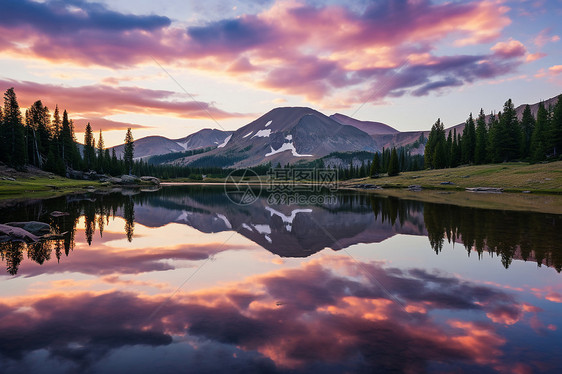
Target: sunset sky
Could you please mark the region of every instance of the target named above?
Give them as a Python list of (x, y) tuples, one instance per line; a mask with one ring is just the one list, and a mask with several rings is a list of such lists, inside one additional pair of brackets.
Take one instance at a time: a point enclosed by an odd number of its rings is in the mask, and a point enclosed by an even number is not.
[[(338, 112), (360, 119), (385, 122), (401, 131), (429, 129), (438, 116), (449, 126), (464, 121), (470, 112), (499, 110), (507, 98), (512, 98), (516, 105), (544, 100), (562, 93), (562, 0), (534, 0), (449, 2), (417, 0), (405, 1), (330, 0), (174, 1), (129, 0), (115, 1), (57, 1), (3, 0), (0, 6), (0, 90), (14, 87), (21, 107), (27, 107), (40, 98), (52, 111), (57, 103), (60, 109), (67, 109), (79, 132), (89, 120), (96, 132), (103, 128), (106, 147), (122, 143), (127, 127), (132, 127), (135, 138), (151, 135), (179, 138), (203, 128), (236, 129), (277, 106), (310, 106), (328, 115)], [(78, 132), (77, 139), (83, 142), (83, 134)]]

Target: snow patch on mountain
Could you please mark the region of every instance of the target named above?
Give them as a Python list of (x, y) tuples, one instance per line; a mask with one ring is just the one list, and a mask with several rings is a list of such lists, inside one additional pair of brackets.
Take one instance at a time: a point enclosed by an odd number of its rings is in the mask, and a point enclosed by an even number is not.
[(217, 146), (217, 148), (221, 148), (225, 147), (232, 137), (232, 134), (228, 136), (224, 141), (224, 142)]
[(261, 224), (260, 224), (253, 225), (253, 226), (259, 234), (271, 234), (272, 231), (270, 226), (269, 225)]
[(306, 154), (302, 155), (297, 152), (295, 147), (293, 143), (289, 142), (290, 143), (284, 143), (279, 149), (275, 150), (274, 150), (272, 146), (270, 146), (271, 150), (272, 151), (266, 154), (265, 153), (265, 157), (271, 156), (288, 150), (291, 150), (293, 156), (298, 157), (310, 157), (314, 155)]
[(264, 130), (259, 130), (256, 134), (252, 136), (252, 138), (257, 137), (269, 137), (271, 133), (271, 129), (262, 129)]
[(224, 215), (220, 214), (217, 213), (217, 217), (223, 221), (228, 229), (232, 229), (232, 226), (228, 219)]
[(268, 127), (270, 124), (271, 126), (272, 120), (271, 120), (266, 123), (265, 127)]
[(249, 132), (249, 133), (243, 136), (243, 138), (247, 138), (249, 136), (254, 132), (252, 131)]
[(295, 209), (291, 211), (291, 215), (289, 216), (286, 215), (266, 205), (265, 209), (269, 212), (270, 212), (271, 216), (276, 216), (280, 217), (283, 223), (285, 223), (285, 229), (289, 232), (293, 231), (292, 230), (292, 225), (295, 218), (298, 213), (312, 213), (312, 209)]

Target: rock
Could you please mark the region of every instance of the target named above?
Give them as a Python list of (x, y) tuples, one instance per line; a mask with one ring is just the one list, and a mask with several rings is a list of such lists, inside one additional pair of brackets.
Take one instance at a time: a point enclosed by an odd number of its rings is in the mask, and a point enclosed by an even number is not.
[(133, 175), (123, 175), (119, 178), (121, 179), (121, 184), (137, 184), (140, 182), (140, 178), (137, 177)]
[(527, 194), (531, 193), (531, 191), (527, 190), (526, 191), (522, 191), (522, 193)]
[(73, 179), (77, 179), (81, 180), (85, 179), (85, 174), (84, 172), (68, 168), (67, 167), (66, 176), (67, 177)]
[(9, 181), (16, 181), (14, 178), (10, 177), (3, 177), (2, 179)]
[(40, 238), (27, 231), (22, 228), (10, 226), (5, 224), (0, 224), (0, 241), (14, 241), (37, 242)]
[(160, 185), (161, 182), (160, 181), (158, 178), (150, 176), (141, 176), (140, 178), (141, 182), (147, 182), (156, 185)]
[(113, 177), (108, 177), (104, 179), (99, 180), (102, 181), (104, 183), (119, 184), (123, 183), (122, 182), (121, 178)]
[(503, 188), (485, 187), (474, 187), (472, 188), (465, 188), (465, 190), (471, 192), (490, 193), (499, 193), (503, 192)]
[(444, 181), (446, 182), (442, 182), (439, 184), (444, 185), (453, 185), (455, 184), (449, 181)]
[(70, 214), (66, 212), (56, 211), (54, 211), (49, 214), (53, 217), (69, 216), (68, 215)]
[(412, 185), (408, 186), (408, 188), (409, 191), (418, 192), (422, 190), (422, 187), (419, 185)]
[(29, 232), (34, 235), (41, 236), (50, 233), (51, 229), (50, 225), (47, 223), (35, 221), (29, 221), (27, 222), (9, 222), (5, 224), (11, 226), (21, 228)]

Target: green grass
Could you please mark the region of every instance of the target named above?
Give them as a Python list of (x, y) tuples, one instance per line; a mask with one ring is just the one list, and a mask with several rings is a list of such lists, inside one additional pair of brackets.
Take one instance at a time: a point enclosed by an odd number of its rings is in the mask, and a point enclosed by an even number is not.
[[(344, 184), (367, 183), (397, 188), (406, 187), (410, 185), (420, 185), (427, 189), (462, 190), (468, 187), (500, 187), (507, 191), (519, 192), (528, 190), (534, 192), (562, 194), (562, 161), (543, 164), (511, 163), (460, 167), (449, 169), (430, 170), (411, 172), (404, 172), (395, 177), (365, 178), (345, 182)], [(441, 185), (441, 182), (451, 182), (455, 185)]]
[(0, 199), (36, 198), (53, 197), (69, 193), (83, 191), (86, 187), (91, 186), (98, 188), (103, 186), (99, 182), (93, 181), (74, 180), (56, 176), (51, 178), (47, 177), (26, 177), (18, 178), (14, 181), (0, 180)]
[[(373, 193), (431, 202), (451, 204), (478, 208), (533, 211), (558, 214), (562, 214), (562, 161), (545, 164), (510, 163), (474, 166), (466, 166), (450, 169), (429, 170), (412, 172), (404, 172), (395, 177), (365, 178), (341, 182), (342, 187), (350, 186), (358, 183), (375, 184), (383, 187), (383, 190), (365, 190)], [(513, 193), (495, 194), (472, 193), (463, 191), (468, 187), (501, 187), (506, 192)], [(420, 192), (412, 192), (404, 189), (411, 185), (420, 185), (424, 190)], [(452, 182), (454, 185), (441, 185), (441, 182)], [(524, 191), (529, 191), (532, 193), (519, 193)]]

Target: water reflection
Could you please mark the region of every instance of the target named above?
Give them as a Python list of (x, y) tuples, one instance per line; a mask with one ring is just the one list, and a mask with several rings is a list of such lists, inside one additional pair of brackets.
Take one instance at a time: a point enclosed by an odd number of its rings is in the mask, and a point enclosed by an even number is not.
[[(49, 223), (62, 238), (33, 244), (2, 243), (1, 255), (9, 273), (17, 277), (4, 276), (0, 306), (0, 371), (7, 373), (43, 372), (47, 373), (190, 372), (340, 373), (346, 372), (556, 372), (562, 364), (557, 345), (561, 338), (562, 290), (560, 284), (559, 215), (469, 209), (351, 193), (339, 194), (334, 204), (302, 206), (268, 205), (264, 199), (244, 208), (231, 204), (220, 189), (194, 186), (134, 195), (117, 193), (66, 197), (17, 206), (3, 211), (3, 219), (13, 221), (37, 220)], [(445, 266), (437, 270), (431, 261), (446, 255), (447, 242), (466, 246), (469, 255), (482, 257), (486, 251), (497, 257), (518, 279), (527, 276), (526, 269), (512, 265), (514, 260), (525, 260), (555, 268), (557, 272), (543, 268), (533, 284), (501, 283), (487, 272), (469, 277)], [(410, 251), (424, 251), (431, 257), (427, 262), (414, 259), (406, 264), (362, 256), (361, 252), (384, 246), (353, 245), (417, 237), (425, 244)], [(195, 287), (181, 288), (207, 262), (214, 278)], [(164, 236), (181, 236), (183, 231), (198, 237), (186, 243), (183, 237), (172, 243)], [(51, 217), (54, 210), (68, 212), (67, 216)], [(249, 250), (250, 241), (262, 248)], [(223, 239), (244, 236), (244, 241)], [(230, 270), (235, 276), (224, 275)]]
[[(502, 333), (502, 328), (518, 323), (533, 334), (533, 327), (542, 335), (552, 333), (547, 325), (530, 326), (533, 318), (541, 317), (541, 310), (502, 290), (415, 268), (405, 270), (368, 262), (358, 263), (347, 257), (314, 259), (298, 268), (271, 272), (239, 282), (180, 296), (166, 301), (164, 295), (150, 296), (132, 292), (82, 292), (71, 294), (59, 292), (16, 299), (8, 304), (0, 304), (0, 311), (21, 310), (0, 320), (0, 357), (7, 358), (5, 370), (15, 369), (17, 362), (39, 349), (47, 351), (49, 359), (57, 359), (73, 370), (96, 369), (101, 372), (111, 369), (111, 355), (126, 348), (131, 349), (130, 358), (145, 363), (152, 371), (163, 352), (151, 350), (152, 362), (143, 361), (143, 347), (175, 347), (182, 350), (182, 358), (168, 355), (168, 369), (193, 365), (191, 372), (224, 370), (224, 365), (232, 365), (242, 372), (311, 372), (371, 371), (423, 372), (429, 369), (471, 371), (489, 366), (499, 371), (512, 372), (517, 368), (553, 370), (560, 359), (551, 357), (537, 366), (539, 355), (512, 351)], [(400, 303), (390, 299), (366, 274), (365, 270), (391, 289)], [(467, 312), (478, 318), (468, 321), (462, 318)], [(437, 312), (447, 310), (447, 318), (441, 318)], [(159, 309), (164, 301), (167, 307)]]
[[(76, 227), (80, 217), (84, 216), (86, 241), (91, 245), (96, 229), (103, 239), (104, 225), (109, 223), (110, 218), (121, 217), (125, 220), (124, 231), (129, 242), (133, 241), (135, 222), (148, 227), (163, 227), (170, 223), (182, 223), (205, 233), (235, 231), (269, 251), (282, 257), (307, 257), (326, 248), (338, 250), (360, 243), (379, 243), (398, 234), (427, 236), (431, 246), (438, 255), (445, 241), (464, 244), (469, 255), (475, 251), (479, 257), (485, 251), (498, 257), (506, 269), (515, 260), (535, 261), (539, 265), (554, 267), (559, 273), (562, 269), (562, 250), (559, 244), (562, 236), (558, 230), (562, 227), (562, 216), (525, 212), (513, 212), (468, 208), (349, 193), (341, 193), (334, 204), (302, 206), (269, 205), (264, 197), (251, 205), (242, 207), (232, 204), (220, 189), (201, 186), (186, 187), (169, 187), (159, 191), (135, 195), (116, 193), (101, 195), (76, 196), (42, 201), (6, 210), (2, 216), (10, 220), (38, 220), (50, 223), (55, 233), (64, 235), (64, 239), (48, 241), (27, 245), (20, 243), (0, 243), (0, 254), (9, 274), (15, 275), (26, 251), (29, 260), (42, 264), (50, 259), (53, 251), (58, 262), (63, 251), (66, 256), (73, 250)], [(52, 217), (48, 214), (55, 210), (64, 210), (68, 216)]]

